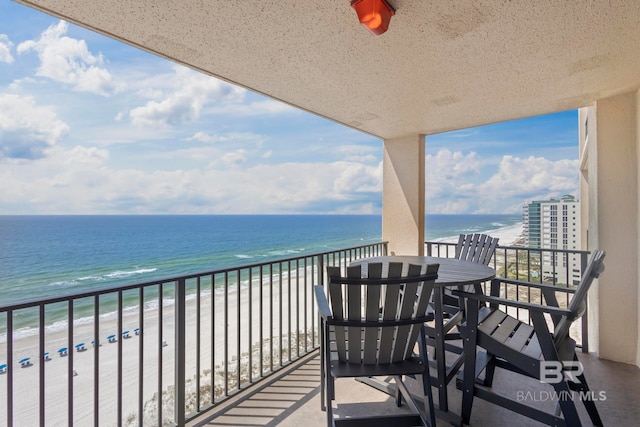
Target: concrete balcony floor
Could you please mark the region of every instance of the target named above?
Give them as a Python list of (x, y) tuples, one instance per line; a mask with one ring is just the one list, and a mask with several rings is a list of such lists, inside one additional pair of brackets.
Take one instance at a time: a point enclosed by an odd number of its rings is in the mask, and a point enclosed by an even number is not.
[[(285, 426), (298, 427), (322, 426), (327, 424), (326, 413), (320, 410), (319, 355), (315, 352), (286, 368), (280, 374), (242, 392), (221, 406), (213, 413), (209, 413), (206, 419), (195, 420), (190, 426)], [(635, 426), (640, 418), (640, 368), (630, 365), (601, 360), (594, 355), (581, 353), (578, 358), (583, 362), (586, 377), (592, 391), (605, 393), (607, 399), (596, 403), (604, 424), (608, 426)], [(398, 413), (396, 411), (408, 411), (407, 404), (398, 409), (391, 397), (368, 386), (351, 379), (341, 379), (336, 384), (337, 401), (334, 405), (336, 416), (353, 416)], [(473, 408), (471, 426), (537, 426), (541, 424), (497, 406), (476, 398)], [(494, 384), (505, 396), (516, 396), (518, 391), (529, 391), (539, 407), (554, 408), (556, 403), (545, 399), (545, 391), (551, 391), (551, 387), (497, 368)], [(455, 388), (455, 381), (451, 381), (448, 390), (450, 409), (459, 413), (462, 393)], [(578, 408), (583, 425), (592, 425), (583, 406), (579, 403)], [(445, 420), (438, 419), (438, 425), (449, 425)], [(433, 394), (437, 405), (437, 393)]]

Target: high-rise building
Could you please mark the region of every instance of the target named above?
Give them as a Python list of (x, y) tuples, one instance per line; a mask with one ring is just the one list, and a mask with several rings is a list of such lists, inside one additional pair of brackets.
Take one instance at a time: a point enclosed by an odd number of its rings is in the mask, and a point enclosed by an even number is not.
[(578, 283), (580, 279), (579, 256), (567, 254), (561, 250), (577, 250), (581, 248), (580, 237), (580, 227), (579, 204), (572, 195), (565, 195), (560, 198), (543, 201), (533, 201), (525, 205), (524, 221), (525, 243), (527, 247), (559, 250), (557, 251), (544, 251), (542, 259), (542, 274), (545, 281), (554, 281), (558, 283)]

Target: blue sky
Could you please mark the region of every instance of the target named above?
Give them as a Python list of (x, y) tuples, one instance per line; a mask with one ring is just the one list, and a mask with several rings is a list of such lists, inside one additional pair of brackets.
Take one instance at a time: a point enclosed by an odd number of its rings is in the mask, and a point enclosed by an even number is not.
[[(383, 145), (381, 140), (204, 75), (7, 0), (0, 1), (0, 214), (133, 214), (380, 213)], [(520, 213), (524, 201), (578, 193), (578, 144), (577, 111), (571, 111), (429, 136), (426, 141), (426, 208), (428, 213)]]

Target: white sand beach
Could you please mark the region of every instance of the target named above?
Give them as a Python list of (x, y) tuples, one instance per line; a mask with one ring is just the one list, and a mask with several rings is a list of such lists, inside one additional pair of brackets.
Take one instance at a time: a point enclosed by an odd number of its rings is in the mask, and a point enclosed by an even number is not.
[[(486, 231), (485, 233), (491, 236), (499, 239), (499, 244), (503, 246), (511, 246), (520, 240), (523, 234), (523, 223), (518, 223), (509, 227), (498, 228), (493, 230)], [(439, 239), (435, 239), (434, 241), (446, 243), (457, 243), (458, 239), (458, 236), (451, 236), (451, 237)]]
[[(144, 425), (158, 425), (157, 394), (160, 378), (165, 396), (162, 418), (166, 421), (173, 419), (173, 404), (171, 393), (175, 379), (175, 307), (171, 304), (163, 306), (162, 323), (157, 309), (145, 311), (143, 324), (139, 324), (139, 310), (128, 310), (123, 319), (123, 330), (129, 330), (129, 338), (121, 338), (111, 344), (105, 337), (117, 333), (117, 320), (113, 318), (100, 318), (100, 347), (92, 347), (93, 324), (74, 325), (74, 341), (70, 346), (66, 331), (45, 333), (45, 351), (49, 352), (50, 360), (45, 361), (38, 357), (38, 335), (14, 340), (13, 387), (14, 425), (37, 425), (39, 418), (39, 379), (40, 363), (44, 364), (46, 425), (68, 425), (68, 379), (71, 374), (73, 381), (73, 421), (75, 425), (93, 425), (94, 409), (94, 372), (96, 352), (98, 356), (99, 425), (104, 426), (117, 425), (118, 391), (118, 350), (122, 347), (122, 416), (124, 425), (138, 425), (139, 365), (143, 365), (142, 396)], [(187, 411), (195, 409), (196, 373), (198, 363), (200, 374), (201, 406), (211, 402), (212, 377), (217, 395), (224, 392), (224, 361), (228, 359), (229, 391), (233, 391), (238, 379), (237, 368), (240, 363), (243, 382), (248, 380), (250, 355), (254, 380), (260, 371), (260, 293), (259, 284), (252, 286), (252, 296), (250, 305), (248, 288), (241, 288), (239, 306), (237, 292), (229, 290), (226, 306), (229, 314), (225, 317), (225, 299), (222, 293), (215, 294), (215, 306), (212, 310), (210, 293), (200, 298), (200, 357), (198, 361), (197, 352), (198, 310), (195, 298), (188, 298), (186, 305), (186, 386), (187, 400), (191, 399)], [(288, 281), (285, 275), (281, 288), (279, 283), (273, 283), (274, 298), (270, 304), (270, 284), (263, 285), (262, 330), (264, 373), (269, 372), (271, 360), (277, 368), (283, 348), (282, 364), (297, 357), (296, 342), (292, 342), (289, 350), (288, 336), (297, 341), (297, 331), (312, 330), (313, 317), (310, 281), (308, 287), (305, 317), (304, 304), (296, 305), (297, 296), (304, 302), (304, 289), (297, 290), (293, 279), (290, 294)], [(8, 373), (0, 374), (0, 401), (6, 402)], [(7, 407), (0, 404), (0, 424), (6, 425)], [(30, 357), (33, 364), (23, 368), (16, 362), (24, 357)], [(59, 356), (57, 350), (62, 347), (73, 349), (68, 356)], [(85, 342), (85, 351), (75, 351), (74, 345)], [(6, 347), (2, 346), (0, 353), (2, 364), (6, 359)], [(143, 345), (142, 364), (139, 357), (141, 341)], [(236, 339), (240, 319), (240, 343)], [(228, 345), (225, 353), (225, 323)], [(140, 336), (134, 333), (135, 328), (141, 328)], [(270, 330), (275, 338), (272, 342)], [(238, 363), (238, 349), (241, 356)], [(160, 353), (162, 358), (160, 371)]]

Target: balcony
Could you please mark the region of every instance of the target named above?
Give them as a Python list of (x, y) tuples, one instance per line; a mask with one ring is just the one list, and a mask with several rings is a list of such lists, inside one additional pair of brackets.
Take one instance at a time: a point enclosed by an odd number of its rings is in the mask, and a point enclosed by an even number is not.
[[(195, 426), (274, 426), (297, 427), (301, 425), (312, 426), (326, 425), (326, 413), (320, 410), (319, 358), (315, 352), (273, 379), (261, 384), (223, 405), (215, 412), (191, 424)], [(585, 367), (592, 390), (605, 391), (607, 400), (598, 403), (598, 409), (605, 425), (620, 426), (633, 425), (640, 413), (634, 398), (640, 391), (640, 369), (634, 366), (602, 360), (593, 355), (582, 354), (578, 357)], [(406, 405), (397, 409), (393, 398), (355, 380), (345, 379), (336, 383), (339, 403), (334, 414), (338, 416), (388, 415), (400, 411), (408, 411)], [(542, 424), (476, 398), (471, 418), (472, 426), (538, 426)], [(553, 408), (554, 404), (548, 398), (549, 389), (532, 380), (527, 386), (527, 398), (538, 399), (545, 408)], [(507, 395), (515, 395), (523, 390), (521, 377), (517, 378), (517, 385), (513, 384), (516, 377), (507, 372), (500, 372), (500, 381), (495, 383)], [(460, 411), (460, 393), (453, 382), (448, 386), (449, 404), (453, 411)], [(582, 421), (590, 420), (580, 404), (578, 410)], [(438, 425), (450, 425), (445, 420), (437, 419)], [(437, 392), (434, 396), (437, 406)]]
[[(312, 286), (323, 282), (326, 265), (345, 265), (356, 259), (386, 254), (385, 242), (341, 250), (178, 277), (67, 296), (0, 307), (0, 329), (6, 339), (0, 345), (0, 364), (7, 365), (0, 375), (0, 424), (10, 426), (33, 425), (296, 425), (325, 425), (327, 416), (320, 410), (317, 317)], [(585, 321), (571, 332), (585, 351), (581, 355), (592, 390), (605, 393), (599, 408), (606, 425), (627, 425), (640, 416), (634, 397), (640, 392), (640, 369), (634, 366), (604, 361), (589, 353)], [(581, 261), (572, 269), (581, 270), (586, 263), (588, 252), (499, 247), (492, 263), (500, 275), (570, 286), (570, 269), (556, 270), (545, 280), (542, 261), (546, 255), (554, 258), (568, 252)], [(337, 384), (341, 401), (337, 414), (379, 411), (397, 411), (392, 398), (356, 381), (344, 380)], [(517, 415), (480, 401), (474, 407), (472, 418), (475, 425), (512, 425)], [(427, 254), (444, 257), (453, 255), (453, 244), (426, 242)], [(541, 296), (518, 289), (503, 289), (504, 293), (526, 301), (538, 302)], [(552, 405), (534, 380), (526, 390), (543, 405)], [(460, 394), (453, 381), (449, 386), (450, 406), (455, 411), (460, 405)], [(508, 376), (500, 376), (498, 380), (515, 393), (522, 390), (521, 383), (510, 382)], [(526, 313), (514, 312), (517, 317), (526, 318)], [(527, 419), (518, 424), (532, 425)], [(377, 404), (355, 404), (367, 401)]]

